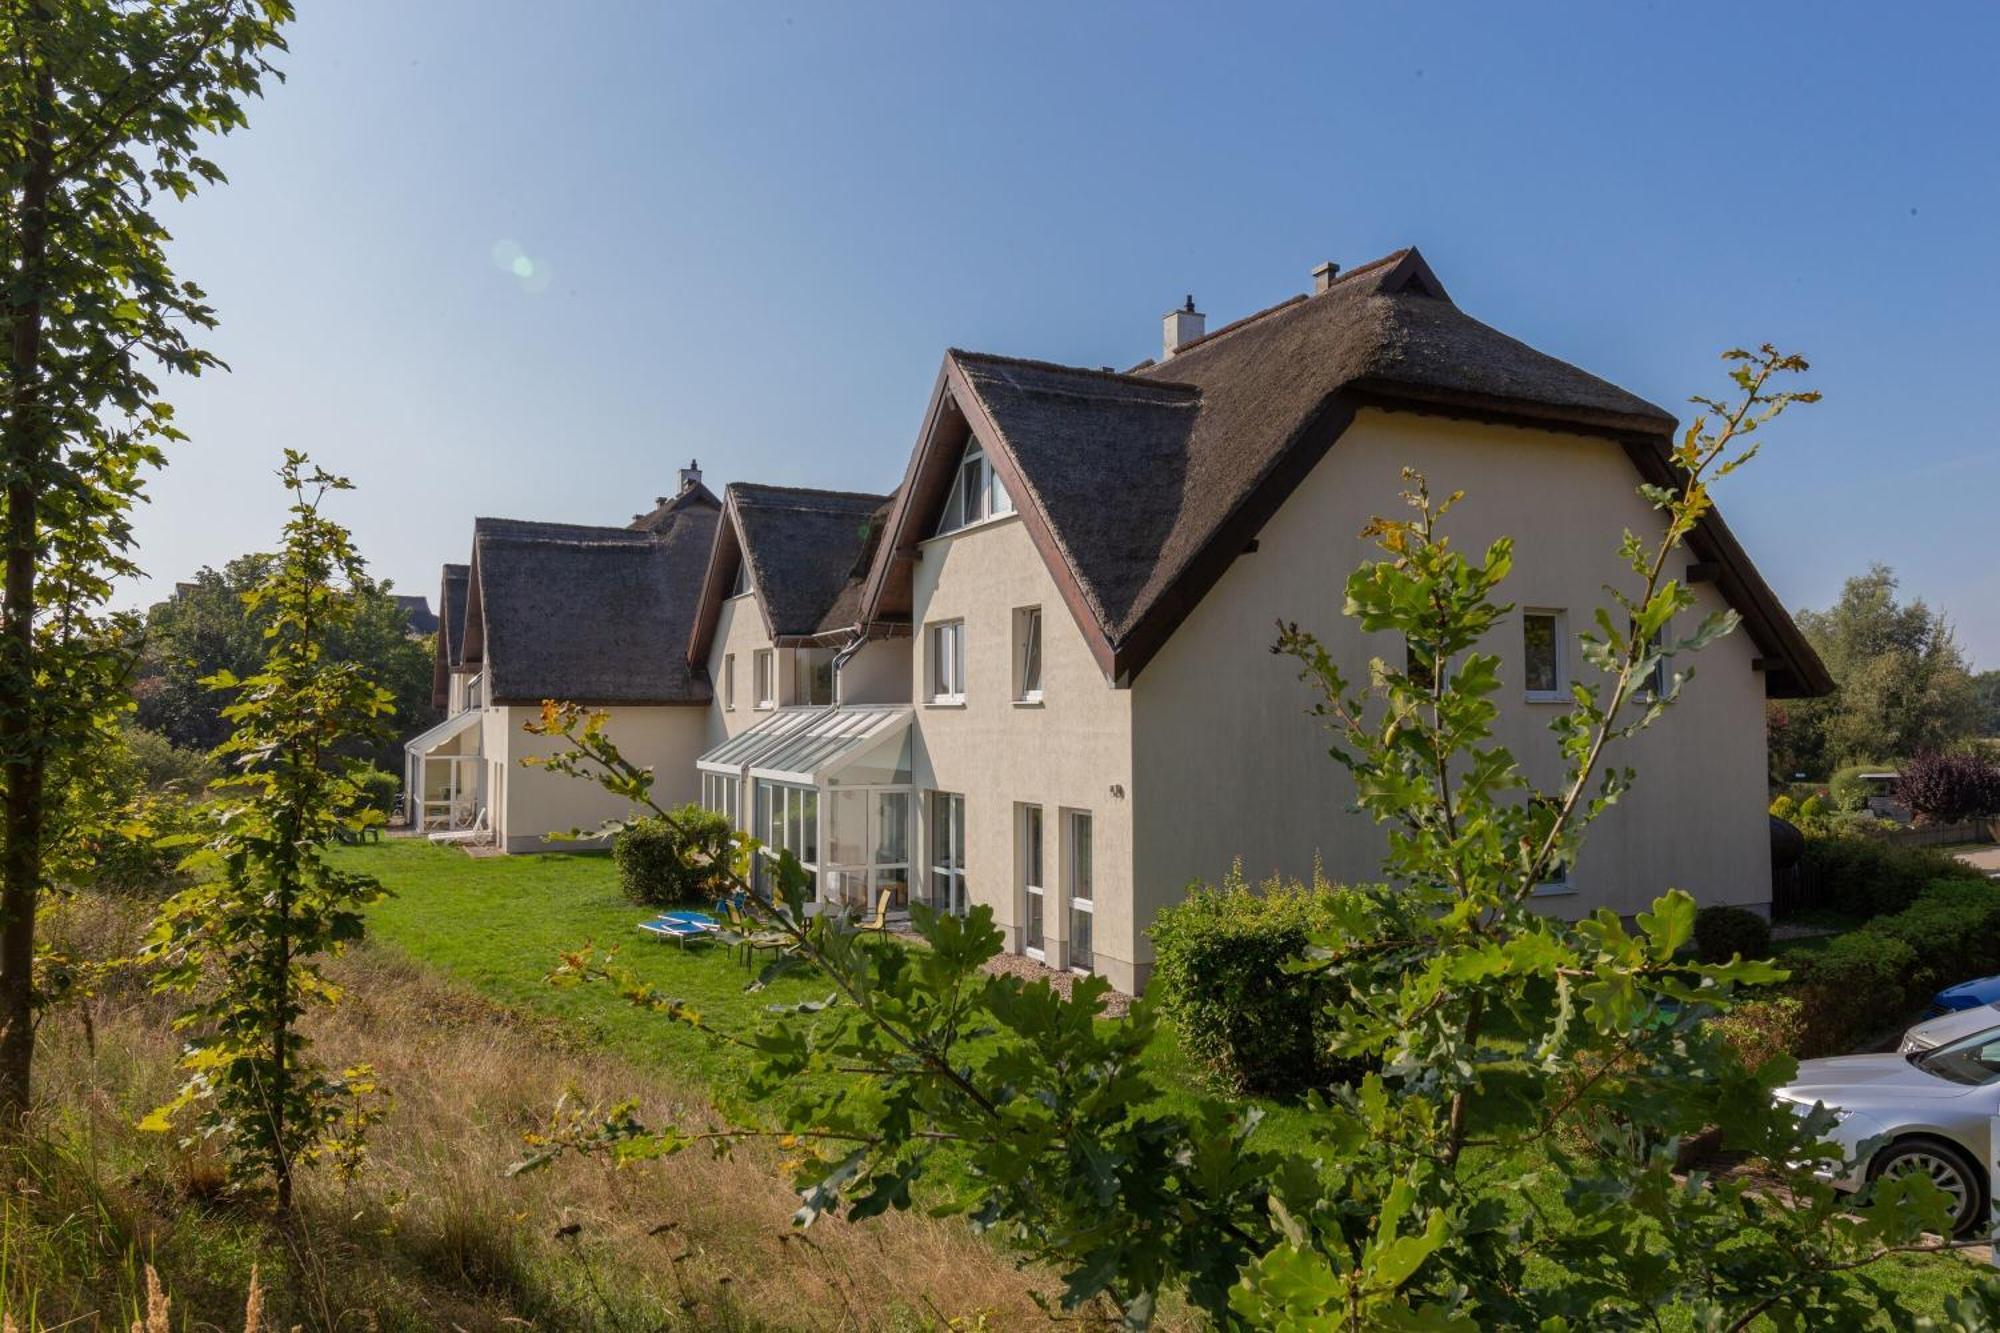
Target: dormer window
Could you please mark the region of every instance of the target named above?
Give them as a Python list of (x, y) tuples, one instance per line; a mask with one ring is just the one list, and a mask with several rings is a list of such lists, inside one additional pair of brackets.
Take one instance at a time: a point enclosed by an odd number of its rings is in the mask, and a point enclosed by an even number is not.
[(990, 518), (1014, 512), (1012, 500), (979, 444), (975, 440), (969, 443), (959, 466), (939, 529), (940, 536)]

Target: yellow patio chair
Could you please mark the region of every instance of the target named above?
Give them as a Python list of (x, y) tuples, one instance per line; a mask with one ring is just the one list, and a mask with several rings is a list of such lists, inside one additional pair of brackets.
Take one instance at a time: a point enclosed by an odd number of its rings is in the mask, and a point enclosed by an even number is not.
[(881, 890), (874, 915), (870, 920), (858, 924), (857, 930), (864, 932), (886, 933), (888, 926), (887, 920), (889, 907), (894, 894), (892, 887)]

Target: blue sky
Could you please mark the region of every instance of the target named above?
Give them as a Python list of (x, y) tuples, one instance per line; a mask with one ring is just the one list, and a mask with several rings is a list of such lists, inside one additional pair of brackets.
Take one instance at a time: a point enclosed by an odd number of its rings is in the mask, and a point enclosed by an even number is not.
[(1729, 519), (1787, 604), (1822, 605), (1873, 559), (1953, 617), (1979, 664), (2000, 667), (2000, 414), (1990, 390), (2000, 338), (1994, 7), (1938, 4), (1915, 23), (1868, 6), (1354, 4), (1340, 6), (533, 4), (502, 0), (303, 0), (283, 84), (217, 152), (233, 183), (169, 213), (180, 269), (210, 291), (224, 322), (211, 341), (235, 371), (169, 387), (195, 440), (177, 452), (139, 522), (150, 599), (170, 580), (272, 541), (282, 502), (271, 474), (283, 446), (302, 447), (361, 486), (341, 509), (379, 573), (434, 597), (437, 565), (464, 557), (474, 514), (620, 523), (672, 488), (676, 466), (698, 455), (708, 477), (886, 491), (898, 480), (947, 345), (1089, 364), (1129, 364), (1157, 351), (1160, 313), (1191, 291), (1214, 326), (1304, 289), (1318, 260), (1352, 265), (1413, 242), (1469, 313), (1670, 407), (1717, 383), (1716, 351), (1764, 339), (1811, 356), (1826, 403), (1786, 419), (1758, 463), (1721, 493)]

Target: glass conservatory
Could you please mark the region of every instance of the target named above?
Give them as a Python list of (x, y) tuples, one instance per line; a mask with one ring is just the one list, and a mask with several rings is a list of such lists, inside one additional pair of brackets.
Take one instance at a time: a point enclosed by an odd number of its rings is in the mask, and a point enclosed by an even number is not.
[(912, 883), (910, 848), (914, 816), (911, 771), (912, 709), (906, 706), (786, 708), (713, 748), (699, 759), (704, 804), (769, 847), (790, 850), (815, 878), (817, 900), (871, 916), (883, 902), (891, 913), (906, 912)]

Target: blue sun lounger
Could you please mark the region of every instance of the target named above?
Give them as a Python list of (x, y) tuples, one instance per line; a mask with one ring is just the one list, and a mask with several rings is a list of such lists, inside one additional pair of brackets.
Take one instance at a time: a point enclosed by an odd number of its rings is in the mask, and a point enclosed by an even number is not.
[(661, 939), (671, 939), (683, 948), (692, 940), (710, 941), (718, 929), (717, 923), (704, 912), (672, 912), (639, 923), (638, 930)]

